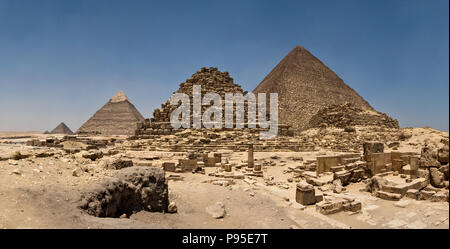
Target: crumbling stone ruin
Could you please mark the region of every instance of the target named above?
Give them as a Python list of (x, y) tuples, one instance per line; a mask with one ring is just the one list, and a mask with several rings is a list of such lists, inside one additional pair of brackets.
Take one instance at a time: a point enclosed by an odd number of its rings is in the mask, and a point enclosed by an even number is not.
[(114, 178), (105, 180), (100, 186), (86, 193), (81, 203), (80, 207), (85, 210), (90, 214), (99, 217), (118, 217), (124, 215), (130, 216), (134, 212), (143, 210), (165, 212), (168, 208), (168, 187), (164, 170), (156, 167), (131, 167), (120, 170)]
[[(24, 142), (0, 141), (0, 145), (20, 143), (15, 151), (0, 154), (0, 161), (13, 168), (9, 175), (23, 176), (26, 169), (24, 162), (32, 164), (45, 157), (61, 163), (68, 172), (58, 170), (56, 174), (75, 179), (72, 186), (83, 185), (85, 180), (95, 185), (84, 190), (79, 206), (85, 213), (98, 217), (129, 217), (138, 211), (173, 212), (185, 212), (183, 205), (177, 206), (174, 200), (169, 201), (169, 182), (181, 189), (193, 186), (207, 188), (208, 196), (212, 188), (220, 188), (219, 192), (227, 201), (212, 201), (200, 209), (210, 218), (229, 219), (237, 209), (228, 207), (242, 191), (250, 204), (253, 199), (259, 204), (263, 199), (257, 199), (260, 192), (276, 197), (274, 203), (282, 199), (280, 206), (311, 212), (320, 217), (341, 212), (367, 216), (367, 199), (404, 207), (404, 201), (423, 200), (430, 202), (448, 202), (449, 172), (449, 157), (448, 134), (427, 128), (399, 128), (398, 121), (374, 109), (336, 75), (306, 50), (299, 47), (293, 50), (266, 78), (253, 92), (277, 92), (281, 103), (279, 131), (277, 138), (262, 140), (259, 136), (260, 129), (239, 128), (201, 129), (174, 129), (170, 122), (170, 114), (177, 106), (166, 102), (155, 110), (151, 119), (144, 119), (121, 91), (117, 94), (73, 135), (48, 134), (36, 137), (20, 137)], [(213, 67), (203, 67), (183, 83), (175, 93), (186, 93), (191, 99), (191, 127), (193, 108), (193, 85), (201, 85), (203, 95), (210, 92), (219, 93), (223, 100), (225, 93), (246, 93), (228, 74)], [(40, 174), (44, 168), (40, 164), (31, 174)], [(238, 199), (239, 205), (247, 203), (246, 198)], [(124, 133), (128, 136), (111, 136)], [(203, 112), (209, 106), (201, 106)], [(194, 190), (188, 195), (197, 195)]]
[(303, 205), (309, 205), (314, 204), (317, 202), (317, 198), (316, 198), (314, 186), (310, 184), (304, 182), (302, 183), (297, 184), (296, 199), (297, 202)]
[(47, 134), (66, 134), (70, 135), (73, 134), (72, 130), (68, 127), (67, 126), (64, 122), (62, 122), (50, 132), (47, 132)]
[[(222, 72), (218, 70), (218, 68), (211, 67), (209, 68), (203, 67), (184, 82), (180, 83), (180, 88), (174, 93), (183, 93), (189, 96), (190, 100), (190, 124), (193, 128), (193, 86), (197, 85), (201, 86), (201, 95), (203, 96), (207, 93), (218, 93), (222, 98), (222, 107), (224, 106), (225, 93), (240, 93), (244, 95), (246, 94), (239, 84), (235, 84), (233, 79), (228, 72)], [(162, 107), (153, 111), (153, 117), (150, 122), (156, 126), (166, 124), (170, 124), (170, 113), (179, 106), (173, 105), (168, 101), (160, 106)], [(201, 112), (202, 114), (208, 108), (203, 104)], [(224, 108), (223, 107), (222, 111), (222, 117), (224, 117)], [(157, 128), (161, 128), (161, 126)]]

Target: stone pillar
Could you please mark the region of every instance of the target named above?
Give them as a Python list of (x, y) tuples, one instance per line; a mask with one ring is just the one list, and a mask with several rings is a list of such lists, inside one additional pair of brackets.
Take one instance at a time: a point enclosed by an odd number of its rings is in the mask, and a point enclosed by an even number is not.
[(253, 144), (249, 144), (248, 151), (248, 168), (254, 168), (254, 161), (253, 148)]

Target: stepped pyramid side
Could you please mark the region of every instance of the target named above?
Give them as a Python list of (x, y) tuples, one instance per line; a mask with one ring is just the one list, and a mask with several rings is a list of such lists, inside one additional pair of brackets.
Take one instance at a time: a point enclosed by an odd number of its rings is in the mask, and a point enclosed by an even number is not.
[(46, 134), (73, 134), (72, 130), (64, 123), (62, 122), (50, 132), (46, 131), (48, 133), (43, 133)]
[[(221, 72), (215, 67), (205, 68), (207, 67), (203, 67), (184, 82), (180, 83), (180, 88), (174, 93), (183, 93), (189, 96), (190, 100), (190, 119), (191, 129), (193, 126), (193, 94), (192, 90), (194, 85), (200, 85), (202, 98), (207, 93), (213, 92), (219, 94), (222, 99), (222, 126), (225, 130), (225, 93), (240, 93), (245, 96), (248, 91), (243, 91), (241, 86), (239, 84), (235, 84), (233, 79), (228, 72)], [(153, 118), (147, 119), (143, 122), (138, 124), (135, 135), (137, 136), (160, 135), (166, 135), (171, 134), (184, 129), (174, 130), (170, 122), (170, 114), (179, 106), (175, 105), (171, 105), (169, 100), (161, 105), (161, 108), (154, 109)], [(289, 126), (285, 125), (279, 124), (279, 135), (292, 135), (293, 133)], [(244, 103), (244, 127), (248, 127), (246, 126), (248, 119), (248, 106), (245, 100)], [(234, 128), (236, 126), (236, 104), (233, 109)], [(210, 105), (202, 105), (201, 113), (203, 114), (206, 109), (210, 107)], [(251, 132), (258, 132), (258, 129), (252, 129)]]
[(309, 122), (312, 116), (316, 114), (321, 109), (331, 105), (349, 103), (365, 110), (373, 110), (369, 103), (362, 98), (359, 94), (343, 82), (341, 78), (303, 47), (298, 46), (291, 51), (265, 78), (253, 91), (253, 93), (278, 93), (279, 107), (279, 123), (283, 123), (292, 126), (295, 130), (300, 131), (309, 128)]
[(78, 129), (77, 133), (86, 134), (117, 135), (133, 135), (136, 128), (136, 124), (143, 121), (144, 118), (122, 91), (120, 91), (115, 95), (99, 110), (85, 123)]

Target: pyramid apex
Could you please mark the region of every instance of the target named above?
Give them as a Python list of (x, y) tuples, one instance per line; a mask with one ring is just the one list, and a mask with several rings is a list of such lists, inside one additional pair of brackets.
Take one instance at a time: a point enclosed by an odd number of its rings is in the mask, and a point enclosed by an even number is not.
[(124, 101), (128, 100), (129, 101), (128, 97), (125, 94), (122, 90), (120, 90), (110, 99), (110, 103), (111, 102), (115, 103)]

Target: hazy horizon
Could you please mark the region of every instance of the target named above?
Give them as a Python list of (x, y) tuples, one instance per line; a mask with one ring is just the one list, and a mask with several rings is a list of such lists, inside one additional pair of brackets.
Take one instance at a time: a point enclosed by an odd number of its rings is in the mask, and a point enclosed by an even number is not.
[(20, 1), (0, 0), (0, 131), (50, 131), (63, 121), (74, 132), (121, 89), (145, 118), (151, 117), (153, 110), (166, 101), (182, 82), (202, 67), (217, 67), (222, 71), (227, 71), (244, 90), (252, 91), (277, 64), (297, 45), (303, 46), (332, 70), (377, 110), (399, 120), (401, 127), (429, 127), (449, 131), (449, 4), (448, 0), (420, 1), (280, 1), (107, 1)]

